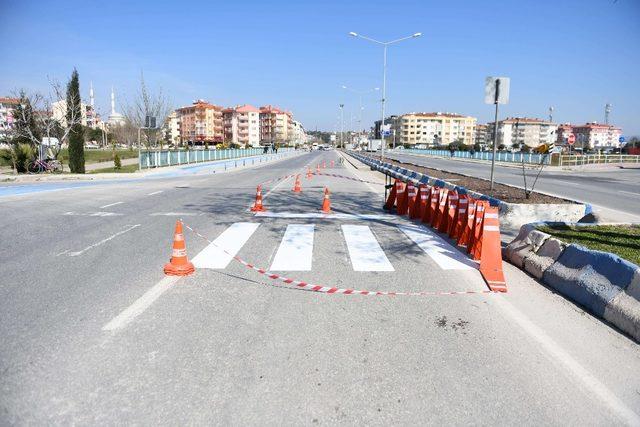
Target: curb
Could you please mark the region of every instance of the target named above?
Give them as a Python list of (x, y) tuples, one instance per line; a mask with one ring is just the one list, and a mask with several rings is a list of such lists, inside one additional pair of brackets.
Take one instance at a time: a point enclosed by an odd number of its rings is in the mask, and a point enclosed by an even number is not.
[(640, 342), (640, 267), (611, 253), (588, 249), (578, 244), (568, 244), (536, 229), (537, 225), (575, 225), (587, 227), (606, 224), (541, 223), (523, 224), (518, 235), (505, 249), (503, 253), (505, 260), (524, 270), (561, 294), (585, 308), (594, 315), (610, 323)]

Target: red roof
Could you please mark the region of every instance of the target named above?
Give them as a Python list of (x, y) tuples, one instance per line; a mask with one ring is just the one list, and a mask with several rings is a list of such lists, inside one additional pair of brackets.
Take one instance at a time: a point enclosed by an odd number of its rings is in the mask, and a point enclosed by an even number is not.
[(0, 97), (0, 103), (9, 104), (19, 105), (19, 100), (18, 98), (4, 97)]

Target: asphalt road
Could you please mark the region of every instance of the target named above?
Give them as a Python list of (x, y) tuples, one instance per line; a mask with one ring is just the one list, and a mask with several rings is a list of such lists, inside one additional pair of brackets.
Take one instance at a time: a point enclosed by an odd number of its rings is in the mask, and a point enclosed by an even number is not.
[[(381, 185), (324, 176), (302, 179), (303, 194), (291, 193), (292, 179), (265, 184), (265, 204), (275, 217), (258, 217), (248, 212), (258, 183), (304, 170), (305, 166), (338, 159), (336, 152), (314, 152), (253, 168), (213, 174), (207, 173), (119, 183), (97, 183), (88, 186), (0, 197), (3, 239), (0, 254), (0, 424), (156, 425), (445, 424), (496, 424), (579, 425), (640, 423), (640, 346), (508, 264), (504, 265), (510, 293), (402, 297), (323, 294), (283, 287), (233, 261), (225, 264), (223, 255), (207, 256), (209, 242), (185, 229), (188, 255), (204, 265), (191, 276), (168, 283), (161, 269), (171, 253), (173, 226), (178, 218), (207, 238), (238, 249), (238, 256), (264, 269), (284, 268), (285, 276), (329, 286), (370, 290), (479, 291), (487, 290), (477, 270), (468, 266), (464, 256), (435, 234), (398, 217), (388, 218), (381, 211)], [(332, 206), (341, 219), (316, 218), (324, 186), (330, 187)], [(372, 173), (337, 163), (325, 172), (374, 181)], [(413, 243), (398, 226), (424, 236), (428, 251)]]
[[(640, 221), (640, 169), (620, 169), (595, 171), (583, 170), (566, 171), (548, 168), (543, 170), (536, 185), (537, 190), (591, 204), (596, 211), (601, 211), (608, 221)], [(472, 162), (404, 153), (396, 151), (388, 151), (388, 155), (399, 160), (412, 162), (417, 164), (461, 173), (486, 179), (490, 179), (490, 162)], [(513, 166), (496, 165), (495, 172), (495, 181), (503, 183), (523, 187), (524, 183), (521, 169)], [(535, 178), (537, 170), (527, 169), (527, 178), (529, 187)]]

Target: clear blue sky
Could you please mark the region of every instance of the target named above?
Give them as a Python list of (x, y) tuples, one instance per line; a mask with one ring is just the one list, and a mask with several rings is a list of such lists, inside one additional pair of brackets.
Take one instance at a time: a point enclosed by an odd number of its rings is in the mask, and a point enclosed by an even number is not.
[[(382, 48), (347, 35), (350, 30), (385, 41), (420, 31), (424, 35), (389, 48), (387, 112), (447, 111), (473, 115), (481, 122), (492, 120), (492, 107), (483, 103), (483, 83), (486, 75), (511, 76), (511, 103), (503, 108), (503, 114), (545, 117), (550, 104), (556, 108), (554, 119), (561, 122), (603, 121), (605, 102), (613, 103), (612, 122), (623, 127), (625, 135), (640, 134), (640, 4), (639, 0), (437, 1), (128, 1), (0, 1), (0, 95), (18, 88), (46, 90), (48, 76), (66, 81), (74, 65), (79, 71), (83, 95), (88, 98), (89, 81), (93, 81), (98, 108), (108, 114), (110, 85), (115, 85), (119, 103), (132, 98), (142, 69), (150, 88), (162, 87), (177, 107), (199, 98), (223, 105), (272, 103), (293, 111), (308, 129), (335, 130), (339, 103), (345, 103), (345, 121), (357, 113), (357, 98), (341, 89), (342, 83), (360, 90), (381, 86)], [(364, 122), (368, 125), (379, 116), (379, 103), (373, 95), (365, 98)]]

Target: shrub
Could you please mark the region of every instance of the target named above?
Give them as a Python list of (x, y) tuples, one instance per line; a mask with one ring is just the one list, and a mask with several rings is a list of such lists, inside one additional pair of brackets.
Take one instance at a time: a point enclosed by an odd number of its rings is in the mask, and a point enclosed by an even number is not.
[(114, 168), (117, 170), (121, 169), (122, 166), (120, 157), (117, 152), (116, 154), (115, 152), (114, 159)]

